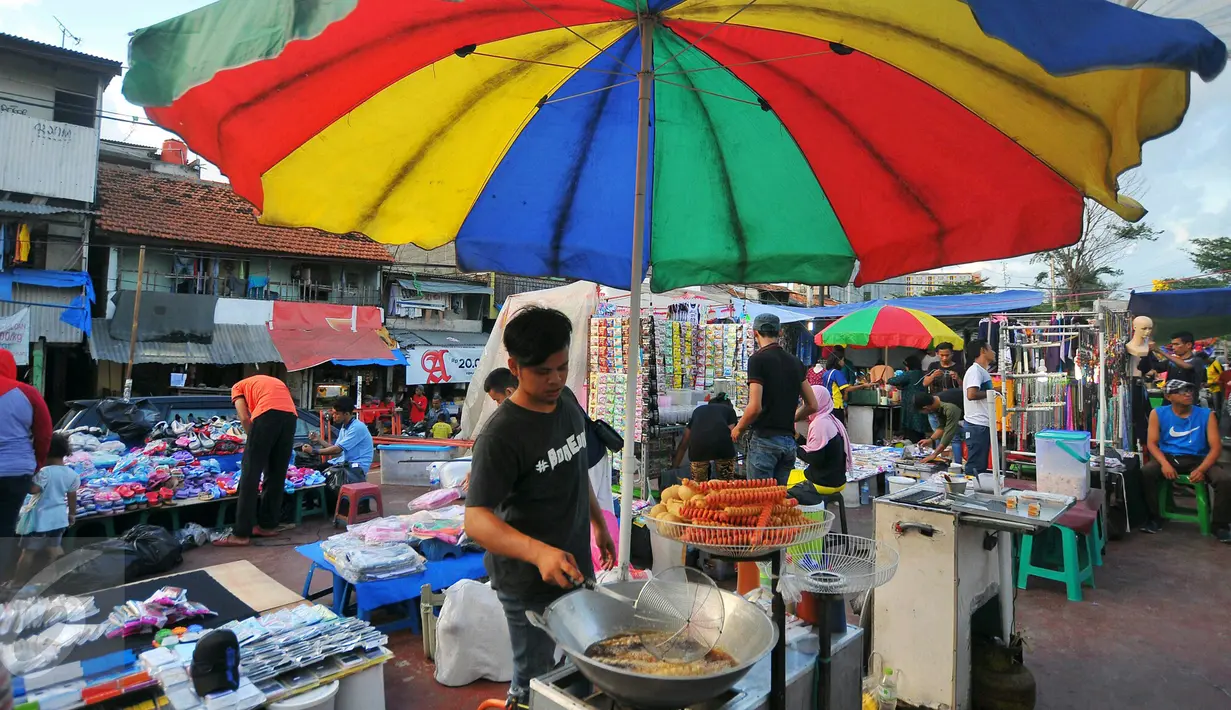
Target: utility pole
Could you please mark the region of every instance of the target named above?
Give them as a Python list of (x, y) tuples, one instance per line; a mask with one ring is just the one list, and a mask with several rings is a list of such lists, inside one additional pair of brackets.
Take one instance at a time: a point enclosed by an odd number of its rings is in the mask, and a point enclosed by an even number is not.
[(134, 362), (138, 330), (140, 307), (144, 274), (144, 266), (146, 247), (142, 245), (139, 251), (136, 288), (134, 296), (128, 358), (125, 374), (123, 398), (126, 402), (131, 398), (132, 388), (132, 373)]

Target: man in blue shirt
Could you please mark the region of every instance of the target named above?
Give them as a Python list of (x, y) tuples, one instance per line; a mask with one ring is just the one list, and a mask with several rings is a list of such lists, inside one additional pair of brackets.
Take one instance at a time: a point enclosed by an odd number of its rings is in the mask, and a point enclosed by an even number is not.
[[(305, 445), (301, 448), (306, 454), (327, 456), (341, 454), (329, 460), (329, 465), (345, 467), (347, 473), (345, 483), (360, 483), (366, 481), (366, 476), (373, 460), (373, 441), (368, 428), (357, 418), (354, 401), (348, 397), (339, 397), (334, 402), (331, 414), (331, 421), (339, 428), (335, 444), (315, 450), (309, 445)], [(319, 436), (314, 433), (309, 436), (315, 442), (319, 442)]]
[(1222, 449), (1216, 421), (1209, 409), (1192, 405), (1198, 387), (1189, 381), (1169, 377), (1163, 391), (1170, 405), (1154, 409), (1149, 416), (1147, 447), (1152, 460), (1144, 464), (1141, 471), (1150, 518), (1141, 531), (1154, 534), (1161, 530), (1161, 517), (1159, 509), (1159, 485), (1169, 485), (1180, 475), (1187, 475), (1190, 483), (1211, 485), (1214, 489), (1212, 519), (1215, 535), (1220, 542), (1231, 543), (1231, 474), (1217, 463)]

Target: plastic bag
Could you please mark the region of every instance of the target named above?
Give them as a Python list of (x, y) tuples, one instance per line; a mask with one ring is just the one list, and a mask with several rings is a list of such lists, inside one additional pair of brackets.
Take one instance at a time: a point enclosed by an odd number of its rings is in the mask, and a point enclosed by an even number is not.
[(125, 532), (121, 538), (106, 540), (78, 549), (57, 561), (56, 567), (69, 570), (50, 585), (49, 591), (65, 594), (84, 593), (132, 582), (148, 575), (166, 573), (180, 565), (183, 560), (180, 543), (170, 532), (161, 527), (145, 524), (139, 524)]
[(122, 441), (144, 443), (145, 438), (161, 418), (160, 411), (147, 400), (143, 399), (126, 401), (118, 398), (108, 398), (100, 401), (97, 406), (98, 415), (108, 430), (119, 436)]
[(197, 547), (203, 547), (211, 542), (209, 530), (197, 523), (189, 523), (174, 534), (179, 543), (182, 550), (188, 550)]
[(512, 679), (513, 667), (511, 644), (504, 610), (495, 593), (488, 585), (471, 580), (461, 580), (446, 590), (446, 598), (437, 625), (437, 639), (435, 680), (443, 685), (454, 687), (466, 685), (480, 679), (506, 683)]
[(412, 513), (419, 511), (436, 509), (448, 505), (461, 497), (458, 490), (450, 488), (445, 489), (433, 490), (414, 499), (409, 503), (409, 509)]

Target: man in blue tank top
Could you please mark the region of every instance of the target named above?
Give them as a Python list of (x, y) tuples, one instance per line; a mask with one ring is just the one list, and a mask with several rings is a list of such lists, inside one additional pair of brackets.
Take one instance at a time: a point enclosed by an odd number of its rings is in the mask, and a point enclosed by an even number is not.
[(1141, 469), (1150, 519), (1141, 530), (1147, 533), (1157, 533), (1162, 529), (1159, 508), (1159, 485), (1168, 485), (1180, 475), (1187, 475), (1192, 483), (1206, 483), (1214, 488), (1212, 519), (1215, 535), (1220, 542), (1231, 544), (1231, 474), (1217, 463), (1222, 449), (1216, 421), (1209, 409), (1192, 405), (1198, 388), (1191, 383), (1180, 379), (1168, 378), (1163, 391), (1170, 405), (1157, 408), (1150, 413), (1147, 446), (1150, 459)]

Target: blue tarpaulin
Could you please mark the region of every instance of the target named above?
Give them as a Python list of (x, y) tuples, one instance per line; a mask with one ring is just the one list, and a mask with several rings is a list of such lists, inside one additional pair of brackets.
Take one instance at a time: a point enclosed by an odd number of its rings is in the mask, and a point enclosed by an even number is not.
[(86, 296), (74, 298), (67, 306), (63, 304), (31, 304), (65, 309), (59, 320), (82, 330), (87, 336), (91, 335), (91, 306), (95, 301), (95, 293), (89, 274), (84, 272), (40, 270), (17, 268), (7, 272), (0, 272), (0, 301), (12, 301), (12, 286), (16, 283), (53, 288), (84, 288)]
[(1128, 308), (1132, 316), (1149, 316), (1154, 322), (1154, 338), (1160, 342), (1167, 340), (1177, 331), (1190, 331), (1197, 339), (1231, 334), (1231, 288), (1191, 289), (1167, 291), (1133, 293), (1130, 298)]
[(346, 367), (356, 367), (373, 365), (384, 366), (407, 366), (408, 362), (405, 357), (404, 353), (399, 349), (391, 349), (392, 360), (374, 360), (370, 359), (348, 360), (335, 359), (331, 361), (334, 365)]
[(784, 323), (823, 319), (835, 319), (865, 308), (886, 305), (916, 309), (937, 317), (976, 315), (1022, 310), (1040, 305), (1044, 300), (1044, 292), (1033, 290), (1007, 290), (1000, 292), (980, 294), (909, 297), (890, 299), (882, 299), (823, 307), (805, 308), (769, 305), (734, 299), (737, 313), (743, 313), (752, 318), (762, 313), (774, 313)]

